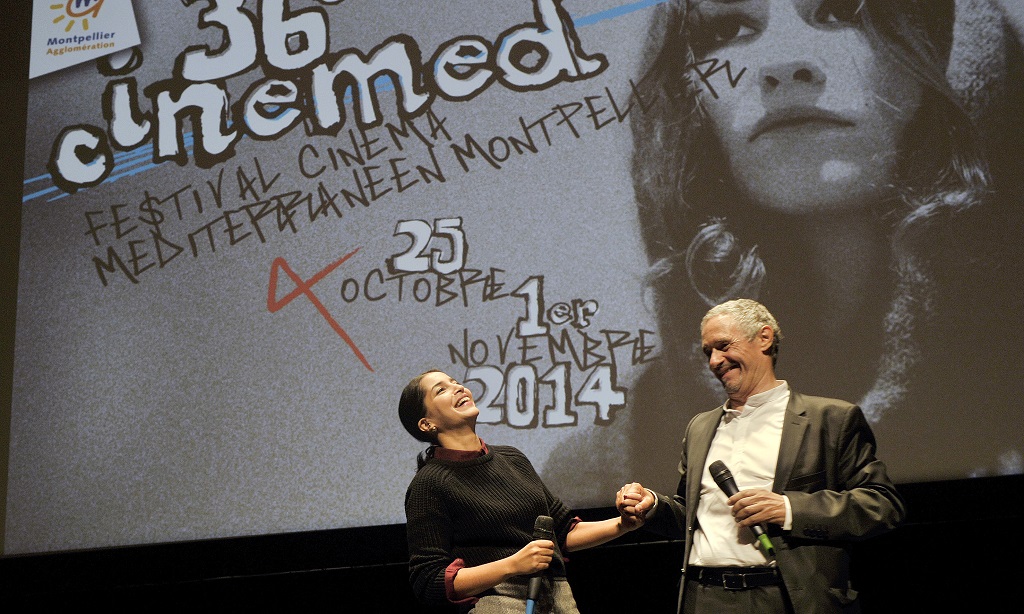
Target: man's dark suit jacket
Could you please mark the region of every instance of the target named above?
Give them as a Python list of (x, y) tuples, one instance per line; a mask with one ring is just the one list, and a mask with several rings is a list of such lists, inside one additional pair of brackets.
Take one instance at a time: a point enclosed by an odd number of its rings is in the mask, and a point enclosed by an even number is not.
[[(856, 592), (850, 585), (850, 543), (883, 533), (897, 526), (905, 517), (905, 506), (887, 474), (884, 464), (875, 457), (876, 440), (860, 408), (845, 401), (802, 395), (792, 391), (787, 407), (773, 491), (789, 497), (793, 519), (791, 531), (784, 531), (777, 525), (768, 526), (785, 586), (797, 614), (859, 612)], [(685, 536), (684, 568), (692, 547), (701, 477), (713, 437), (724, 412), (724, 406), (695, 416), (686, 429), (679, 467), (681, 477), (675, 496), (656, 495), (659, 503), (644, 525), (647, 529), (673, 537)]]

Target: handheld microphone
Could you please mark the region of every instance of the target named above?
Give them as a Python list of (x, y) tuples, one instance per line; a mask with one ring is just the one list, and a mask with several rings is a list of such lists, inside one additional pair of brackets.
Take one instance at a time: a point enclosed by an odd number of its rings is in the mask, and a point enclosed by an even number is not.
[[(731, 472), (721, 460), (716, 460), (710, 464), (709, 471), (714, 481), (725, 493), (727, 497), (731, 497), (739, 491)], [(756, 524), (749, 527), (757, 537), (761, 545), (769, 555), (774, 554), (774, 548), (768, 536), (760, 525)]]
[[(544, 515), (539, 515), (536, 520), (533, 535), (533, 540), (551, 540), (555, 545), (555, 557), (559, 557), (557, 541), (555, 539), (553, 521), (552, 517)], [(536, 572), (531, 577), (528, 584), (526, 607), (527, 614), (532, 614), (537, 599), (539, 595), (542, 584), (542, 572)]]

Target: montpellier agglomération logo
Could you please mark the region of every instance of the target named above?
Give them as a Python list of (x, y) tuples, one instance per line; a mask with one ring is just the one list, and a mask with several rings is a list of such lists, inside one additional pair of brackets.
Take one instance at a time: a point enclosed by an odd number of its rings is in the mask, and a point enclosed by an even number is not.
[(116, 33), (95, 27), (95, 23), (106, 0), (68, 0), (62, 4), (55, 3), (50, 5), (55, 15), (52, 19), (55, 29), (63, 30), (60, 34), (48, 36), (46, 40), (46, 54), (53, 56), (61, 56), (65, 54), (90, 53), (114, 50)]
[(140, 41), (132, 0), (29, 0), (33, 3), (32, 18), (32, 37), (29, 67), (30, 79), (115, 53), (139, 45)]
[(105, 0), (67, 0), (64, 4), (56, 3), (50, 5), (50, 9), (57, 13), (53, 20), (54, 24), (63, 27), (64, 31), (70, 33), (78, 24), (83, 31), (90, 31), (90, 18), (97, 19)]

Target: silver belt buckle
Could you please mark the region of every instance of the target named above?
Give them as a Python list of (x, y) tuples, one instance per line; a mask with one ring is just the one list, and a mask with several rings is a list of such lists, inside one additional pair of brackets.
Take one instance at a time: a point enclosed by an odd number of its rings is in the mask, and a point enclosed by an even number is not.
[(722, 586), (727, 590), (740, 590), (748, 588), (746, 581), (746, 575), (741, 573), (722, 573)]

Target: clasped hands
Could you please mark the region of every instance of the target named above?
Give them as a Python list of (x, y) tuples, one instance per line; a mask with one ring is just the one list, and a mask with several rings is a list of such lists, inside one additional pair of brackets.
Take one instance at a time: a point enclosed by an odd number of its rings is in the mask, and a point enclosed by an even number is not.
[[(786, 519), (786, 506), (782, 495), (763, 489), (749, 489), (738, 492), (726, 501), (739, 525), (743, 526), (770, 523), (782, 526)], [(653, 494), (639, 483), (634, 482), (625, 485), (616, 492), (616, 508), (626, 526), (633, 528), (643, 525), (647, 513), (654, 507), (655, 501)]]
[(651, 492), (647, 490), (639, 483), (634, 482), (625, 485), (616, 492), (616, 508), (620, 515), (622, 523), (628, 528), (632, 529), (643, 525), (646, 513), (654, 506), (655, 501)]

